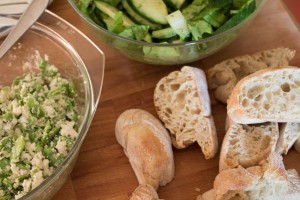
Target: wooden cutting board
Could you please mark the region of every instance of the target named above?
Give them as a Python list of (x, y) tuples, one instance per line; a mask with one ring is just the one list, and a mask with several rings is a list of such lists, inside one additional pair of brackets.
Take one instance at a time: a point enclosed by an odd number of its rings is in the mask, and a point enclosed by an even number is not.
[[(49, 9), (68, 21), (85, 33), (102, 49), (106, 56), (106, 60), (104, 84), (98, 109), (82, 147), (77, 163), (70, 177), (63, 187), (53, 199), (60, 200), (68, 200), (72, 199), (85, 200), (125, 200), (138, 185), (136, 178), (127, 158), (115, 138), (114, 129), (116, 119), (125, 109), (138, 108), (146, 110), (156, 115), (153, 103), (153, 93), (156, 83), (163, 77), (175, 70), (179, 70), (183, 66), (157, 66), (149, 65), (130, 60), (113, 49), (98, 41), (90, 34), (79, 17), (72, 9), (66, 0), (55, 0)], [(300, 33), (280, 0), (268, 0), (261, 12), (237, 40), (224, 49), (213, 55), (200, 61), (188, 64), (188, 65), (205, 69), (225, 59), (240, 55), (252, 53), (262, 50), (278, 47), (288, 47), (298, 51), (291, 64), (300, 67)], [(161, 198), (168, 200), (188, 200), (195, 199), (200, 194), (212, 188), (214, 179), (218, 172), (218, 165), (219, 153), (212, 160), (205, 160), (199, 146), (195, 144), (184, 150), (174, 149), (174, 154), (176, 170), (174, 180), (166, 186), (159, 188), (158, 193)], [(226, 106), (213, 101), (212, 109), (218, 134), (220, 145), (225, 134), (224, 123), (226, 115)], [(286, 168), (296, 168), (300, 173), (300, 155), (292, 149), (284, 159)]]

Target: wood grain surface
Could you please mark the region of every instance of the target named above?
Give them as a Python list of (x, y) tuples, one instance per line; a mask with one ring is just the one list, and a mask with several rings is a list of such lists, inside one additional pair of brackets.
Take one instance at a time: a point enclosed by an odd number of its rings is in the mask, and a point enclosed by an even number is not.
[[(105, 75), (103, 88), (99, 106), (86, 138), (82, 146), (77, 163), (68, 180), (54, 198), (56, 200), (125, 200), (138, 185), (137, 180), (127, 158), (115, 138), (114, 129), (117, 117), (125, 110), (131, 108), (138, 108), (146, 110), (157, 116), (153, 104), (153, 93), (156, 83), (164, 76), (175, 70), (179, 70), (183, 65), (171, 66), (159, 66), (149, 65), (130, 60), (110, 47), (106, 46), (103, 42), (95, 40), (85, 27), (83, 22), (71, 7), (66, 0), (54, 0), (49, 9), (72, 24), (92, 39), (103, 51), (106, 57)], [(188, 65), (205, 69), (219, 62), (232, 57), (281, 46), (296, 49), (297, 53), (291, 64), (300, 67), (300, 34), (280, 0), (268, 0), (261, 12), (236, 41), (217, 53), (203, 60), (187, 64)], [(212, 160), (205, 160), (199, 146), (195, 144), (184, 150), (174, 150), (175, 165), (176, 169), (174, 180), (166, 186), (159, 188), (158, 193), (161, 198), (168, 200), (188, 200), (195, 199), (200, 194), (212, 188), (214, 179), (218, 172), (218, 165), (219, 153)], [(221, 144), (224, 134), (224, 122), (226, 114), (226, 107), (218, 102), (213, 101), (212, 109), (220, 143)], [(293, 149), (283, 158), (287, 168), (296, 168), (300, 173), (300, 156)]]

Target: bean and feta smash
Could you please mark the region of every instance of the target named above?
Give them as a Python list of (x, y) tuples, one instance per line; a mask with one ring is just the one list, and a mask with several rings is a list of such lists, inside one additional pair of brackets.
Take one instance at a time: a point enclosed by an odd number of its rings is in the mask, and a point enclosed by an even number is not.
[(73, 82), (62, 77), (55, 66), (49, 65), (47, 61), (40, 61), (38, 72), (34, 72), (27, 73), (15, 79), (11, 86), (1, 86), (0, 89), (0, 200), (15, 199), (20, 198), (43, 182), (58, 167), (72, 147), (78, 135), (78, 114), (75, 102), (75, 86)]

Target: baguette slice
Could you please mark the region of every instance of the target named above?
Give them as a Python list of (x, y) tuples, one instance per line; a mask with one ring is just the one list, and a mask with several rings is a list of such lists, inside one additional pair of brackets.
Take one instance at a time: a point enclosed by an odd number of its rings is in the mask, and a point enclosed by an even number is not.
[(231, 119), (237, 123), (244, 124), (262, 123), (267, 121), (274, 122), (300, 122), (299, 112), (300, 114), (300, 68), (288, 66), (286, 67), (270, 68), (256, 72), (240, 80), (233, 90), (228, 100), (227, 113)]
[(284, 123), (280, 128), (280, 134), (276, 148), (276, 151), (281, 154), (286, 155), (290, 149), (294, 144), (296, 141), (300, 136), (300, 123), (296, 123), (291, 122), (287, 123)]
[(271, 153), (275, 151), (277, 141), (279, 136), (278, 127), (278, 123), (272, 122), (274, 123), (267, 123), (252, 125), (232, 124), (226, 133), (222, 145), (220, 154), (219, 167), (219, 171), (231, 168), (235, 168), (240, 165), (245, 168), (257, 165), (268, 157)]
[(214, 157), (218, 148), (218, 141), (215, 127), (212, 115), (211, 116), (210, 99), (208, 92), (206, 78), (204, 72), (197, 68), (185, 66), (179, 71), (175, 71), (160, 80), (155, 88), (154, 97), (154, 103), (159, 117), (164, 123), (166, 128), (169, 129), (172, 140), (173, 146), (179, 149), (185, 148), (197, 141), (200, 146), (205, 157), (207, 159)]
[(240, 166), (237, 168), (224, 170), (218, 174), (214, 182), (214, 186), (215, 198), (217, 200), (264, 200), (281, 200), (300, 199), (300, 178), (295, 170), (288, 170), (286, 171), (283, 163), (282, 158), (279, 154), (275, 153), (271, 153), (265, 162), (264, 162), (259, 166), (253, 166), (248, 168), (244, 168)]
[(163, 186), (170, 182), (173, 178), (175, 169), (174, 162), (171, 139), (166, 129), (159, 120), (149, 113), (143, 110), (137, 109), (130, 109), (123, 112), (117, 119), (115, 131), (116, 139), (123, 148), (125, 153), (128, 158), (138, 180), (139, 184), (144, 185), (150, 184), (153, 188), (158, 189), (159, 185)]
[(203, 195), (198, 195), (196, 199), (197, 200), (215, 200), (216, 198), (215, 190), (213, 189), (212, 189), (208, 191), (202, 194)]
[(159, 197), (155, 189), (150, 185), (139, 185), (134, 191), (131, 196), (130, 199), (131, 200), (159, 200)]
[(295, 56), (295, 51), (288, 48), (277, 48), (259, 52), (251, 55), (245, 55), (229, 59), (222, 62), (209, 69), (206, 71), (208, 82), (208, 87), (215, 90), (215, 97), (220, 101), (225, 104), (234, 87), (238, 81), (244, 77), (253, 73), (260, 70), (272, 67), (287, 66), (289, 65), (289, 61)]
[(295, 150), (299, 153), (300, 153), (300, 136), (296, 141), (294, 145)]

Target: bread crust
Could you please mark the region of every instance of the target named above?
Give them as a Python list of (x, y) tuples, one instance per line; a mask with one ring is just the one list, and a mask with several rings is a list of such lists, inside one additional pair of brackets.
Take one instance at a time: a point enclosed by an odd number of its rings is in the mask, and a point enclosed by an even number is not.
[(135, 189), (130, 198), (130, 200), (159, 200), (159, 197), (156, 191), (152, 186), (147, 184), (148, 185), (140, 185)]
[(218, 141), (215, 126), (211, 112), (210, 101), (205, 74), (202, 70), (193, 67), (185, 66), (179, 71), (175, 71), (164, 77), (158, 82), (154, 92), (154, 104), (159, 117), (169, 131), (171, 136), (173, 145), (175, 148), (182, 149), (196, 142), (200, 145), (203, 153), (206, 159), (209, 159), (215, 156), (218, 148)]
[(287, 155), (288, 152), (292, 147), (296, 141), (300, 136), (300, 123), (288, 122), (290, 123), (285, 123), (281, 124), (280, 131), (280, 135), (277, 143), (276, 150), (279, 154)]
[(295, 150), (299, 153), (300, 153), (300, 136), (296, 141), (294, 145)]
[(252, 167), (248, 170), (240, 166), (237, 168), (225, 170), (219, 173), (215, 179), (214, 183), (214, 187), (216, 194), (216, 200), (218, 200), (229, 199), (237, 194), (239, 194), (239, 196), (245, 196), (244, 191), (248, 189), (249, 188), (262, 177), (263, 173), (263, 172), (262, 168), (258, 166)]
[[(219, 200), (231, 199), (232, 197), (237, 196), (242, 197), (239, 199), (244, 199), (248, 200), (253, 199), (289, 199), (290, 196), (295, 196), (299, 198), (299, 191), (293, 190), (288, 189), (292, 186), (292, 183), (297, 185), (300, 179), (292, 181), (289, 178), (288, 173), (285, 169), (282, 159), (282, 156), (274, 152), (268, 156), (268, 158), (259, 165), (247, 168), (240, 166), (237, 168), (224, 170), (218, 174), (214, 182), (214, 187), (216, 194), (216, 199)], [(274, 188), (270, 185), (275, 184)]]
[(212, 189), (208, 191), (202, 194), (203, 195), (198, 195), (196, 200), (215, 200), (216, 198), (215, 190), (213, 189)]
[(289, 61), (295, 56), (295, 50), (287, 48), (278, 48), (274, 49), (271, 49), (255, 53), (251, 55), (246, 55), (240, 56), (226, 60), (218, 64), (211, 68), (206, 71), (208, 82), (209, 89), (213, 89), (216, 98), (223, 103), (226, 104), (227, 99), (231, 93), (232, 90), (238, 81), (244, 77), (259, 70), (260, 70), (272, 67), (286, 66), (289, 65)]
[[(241, 96), (246, 95), (244, 90), (248, 86), (256, 82), (265, 80), (265, 77), (271, 76), (276, 73), (282, 76), (277, 79), (289, 79), (289, 76), (285, 76), (287, 73), (294, 74), (295, 78), (299, 73), (300, 75), (300, 71), (299, 67), (287, 66), (282, 67), (270, 68), (256, 72), (240, 80), (234, 88), (228, 100), (227, 109), (227, 113), (230, 118), (237, 123), (244, 124), (249, 124), (260, 123), (268, 121), (273, 122), (300, 122), (300, 118), (298, 114), (292, 109), (287, 111), (295, 113), (291, 114), (291, 113), (286, 114), (281, 112), (275, 113), (271, 112), (272, 108), (277, 105), (273, 104), (267, 105), (270, 106), (268, 111), (267, 108), (259, 107), (256, 113), (253, 109), (249, 111), (249, 105), (244, 105), (243, 99), (244, 100)], [(300, 97), (296, 97), (293, 103), (300, 104), (297, 100)], [(300, 89), (296, 89), (295, 95), (300, 95), (299, 90)], [(277, 88), (276, 82), (273, 82), (271, 86), (270, 85), (267, 87), (276, 86)], [(286, 105), (292, 102), (290, 102), (286, 99)], [(265, 97), (264, 94), (260, 93), (260, 95)], [(262, 115), (262, 111), (267, 114)], [(260, 101), (258, 101), (258, 105), (260, 106)]]
[(122, 113), (117, 120), (115, 131), (116, 138), (120, 145), (122, 146), (125, 153), (128, 158), (138, 180), (139, 184), (144, 185), (148, 184), (158, 190), (159, 185), (163, 186), (170, 182), (173, 179), (175, 168), (172, 147), (170, 136), (165, 128), (158, 119), (146, 111), (138, 109), (129, 109)]

